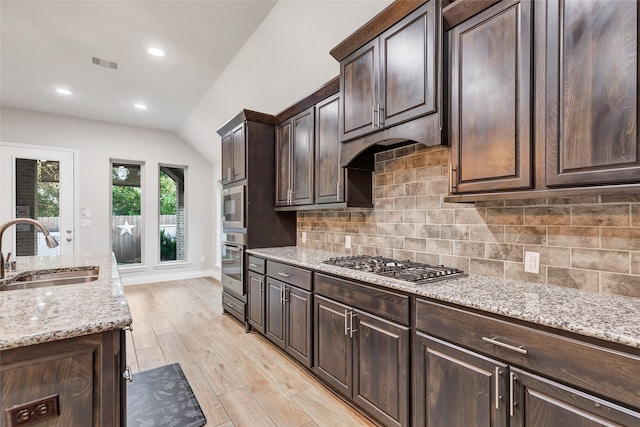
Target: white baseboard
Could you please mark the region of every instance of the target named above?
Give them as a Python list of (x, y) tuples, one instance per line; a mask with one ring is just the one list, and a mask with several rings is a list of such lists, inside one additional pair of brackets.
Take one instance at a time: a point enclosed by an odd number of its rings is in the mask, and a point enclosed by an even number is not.
[(168, 281), (190, 279), (204, 277), (212, 277), (220, 280), (220, 271), (215, 269), (208, 270), (202, 270), (178, 272), (167, 272), (159, 274), (148, 274), (131, 276), (126, 274), (121, 274), (121, 280), (124, 286), (145, 284), (148, 283), (164, 282)]

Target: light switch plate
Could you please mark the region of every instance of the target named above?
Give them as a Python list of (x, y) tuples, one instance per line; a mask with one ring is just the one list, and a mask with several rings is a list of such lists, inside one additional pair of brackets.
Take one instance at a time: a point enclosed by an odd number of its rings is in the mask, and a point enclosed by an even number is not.
[(307, 234), (306, 232), (302, 232), (302, 234), (301, 239), (302, 243), (306, 243), (307, 239)]
[(351, 237), (350, 235), (346, 235), (345, 238), (345, 249), (351, 249)]

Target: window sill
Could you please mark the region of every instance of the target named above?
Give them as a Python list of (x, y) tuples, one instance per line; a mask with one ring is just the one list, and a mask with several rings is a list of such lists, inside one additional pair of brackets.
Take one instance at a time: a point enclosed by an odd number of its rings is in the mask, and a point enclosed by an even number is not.
[(129, 266), (122, 265), (118, 265), (118, 271), (122, 273), (126, 273), (135, 272), (146, 271), (150, 269), (145, 265)]
[(188, 261), (171, 261), (167, 262), (164, 262), (155, 266), (155, 269), (163, 269), (176, 268), (180, 268), (192, 266), (192, 263)]

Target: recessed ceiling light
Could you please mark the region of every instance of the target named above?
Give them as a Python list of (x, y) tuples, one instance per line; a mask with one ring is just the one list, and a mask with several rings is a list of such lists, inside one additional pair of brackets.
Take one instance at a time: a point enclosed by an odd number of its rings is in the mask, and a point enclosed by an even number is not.
[(143, 104), (139, 103), (134, 104), (134, 106), (136, 109), (144, 110), (147, 109), (147, 106)]
[(161, 49), (157, 48), (150, 48), (146, 51), (150, 54), (154, 56), (162, 57), (165, 56), (165, 52)]
[(58, 88), (57, 87), (56, 92), (63, 95), (70, 95), (73, 93), (67, 89), (62, 88)]

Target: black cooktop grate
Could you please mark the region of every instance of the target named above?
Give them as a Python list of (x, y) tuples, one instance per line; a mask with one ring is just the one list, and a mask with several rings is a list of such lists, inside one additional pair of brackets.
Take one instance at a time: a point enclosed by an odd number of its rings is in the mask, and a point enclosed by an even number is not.
[(421, 284), (465, 275), (464, 271), (454, 268), (441, 265), (435, 266), (427, 264), (408, 261), (403, 261), (377, 256), (372, 256), (359, 255), (355, 256), (350, 256), (331, 258), (323, 263), (376, 274), (384, 276), (414, 283)]

